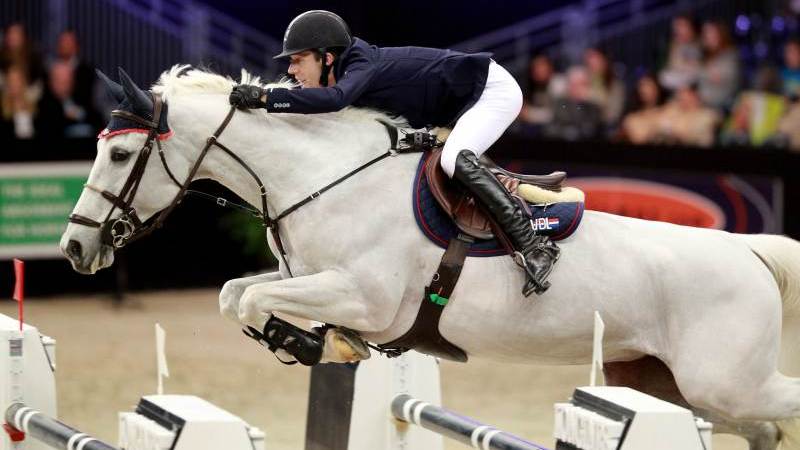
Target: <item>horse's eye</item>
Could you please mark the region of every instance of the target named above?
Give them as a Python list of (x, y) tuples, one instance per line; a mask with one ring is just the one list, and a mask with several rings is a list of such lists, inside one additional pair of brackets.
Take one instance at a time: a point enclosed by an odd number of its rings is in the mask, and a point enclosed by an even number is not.
[(128, 159), (130, 155), (130, 152), (125, 151), (121, 150), (113, 150), (111, 153), (111, 157), (112, 161), (116, 162), (120, 162), (124, 161)]

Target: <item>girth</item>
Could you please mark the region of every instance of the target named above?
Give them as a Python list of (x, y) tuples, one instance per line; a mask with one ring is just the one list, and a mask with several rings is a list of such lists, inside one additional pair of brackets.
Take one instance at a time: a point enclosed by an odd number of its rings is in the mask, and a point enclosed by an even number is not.
[(432, 279), (431, 283), (425, 289), (423, 298), (414, 323), (404, 335), (390, 342), (377, 346), (382, 350), (396, 353), (413, 349), (431, 355), (445, 359), (460, 362), (466, 362), (468, 358), (466, 353), (443, 337), (439, 330), (439, 321), (444, 308), (451, 300), (451, 296), (459, 278), (468, 251), (474, 240), (462, 232), (457, 238), (451, 240)]

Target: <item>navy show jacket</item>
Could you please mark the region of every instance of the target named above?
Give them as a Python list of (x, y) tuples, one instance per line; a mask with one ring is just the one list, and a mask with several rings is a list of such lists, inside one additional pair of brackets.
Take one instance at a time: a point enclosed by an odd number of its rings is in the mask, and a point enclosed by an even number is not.
[(393, 115), (405, 117), (413, 128), (451, 125), (478, 100), (485, 87), (491, 53), (468, 54), (456, 51), (421, 47), (376, 47), (356, 37), (354, 43), (341, 54), (333, 68), (336, 84), (328, 87), (296, 89), (274, 88), (267, 90), (267, 111), (272, 112), (297, 113), (321, 113), (337, 111), (349, 105), (378, 109)]

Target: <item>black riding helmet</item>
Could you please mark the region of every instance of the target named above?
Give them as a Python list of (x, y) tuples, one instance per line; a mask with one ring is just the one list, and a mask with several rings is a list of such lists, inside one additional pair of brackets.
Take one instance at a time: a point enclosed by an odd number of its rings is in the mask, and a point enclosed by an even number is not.
[(273, 59), (282, 59), (307, 50), (315, 50), (320, 52), (323, 57), (323, 72), (320, 82), (323, 86), (327, 86), (327, 79), (331, 66), (324, 64), (324, 55), (332, 49), (344, 49), (351, 45), (353, 39), (349, 27), (341, 17), (331, 12), (322, 10), (312, 10), (301, 14), (291, 21), (285, 33), (283, 41), (283, 51)]

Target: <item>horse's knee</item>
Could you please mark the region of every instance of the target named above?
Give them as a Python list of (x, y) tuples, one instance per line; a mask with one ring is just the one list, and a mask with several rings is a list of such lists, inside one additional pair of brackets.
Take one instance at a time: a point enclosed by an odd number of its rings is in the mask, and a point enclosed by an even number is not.
[(266, 312), (264, 307), (259, 300), (260, 296), (258, 291), (251, 286), (244, 289), (244, 291), (241, 295), (238, 302), (237, 318), (240, 323), (260, 329), (263, 327), (264, 323), (270, 314)]
[(219, 309), (220, 313), (222, 316), (235, 321), (238, 319), (238, 308), (234, 308), (229, 304), (222, 301), (222, 298), (220, 298)]
[(222, 288), (219, 295), (219, 306), (220, 314), (232, 320), (238, 320), (239, 300), (242, 290), (236, 282), (239, 280), (235, 279), (234, 280), (230, 280), (225, 283)]

